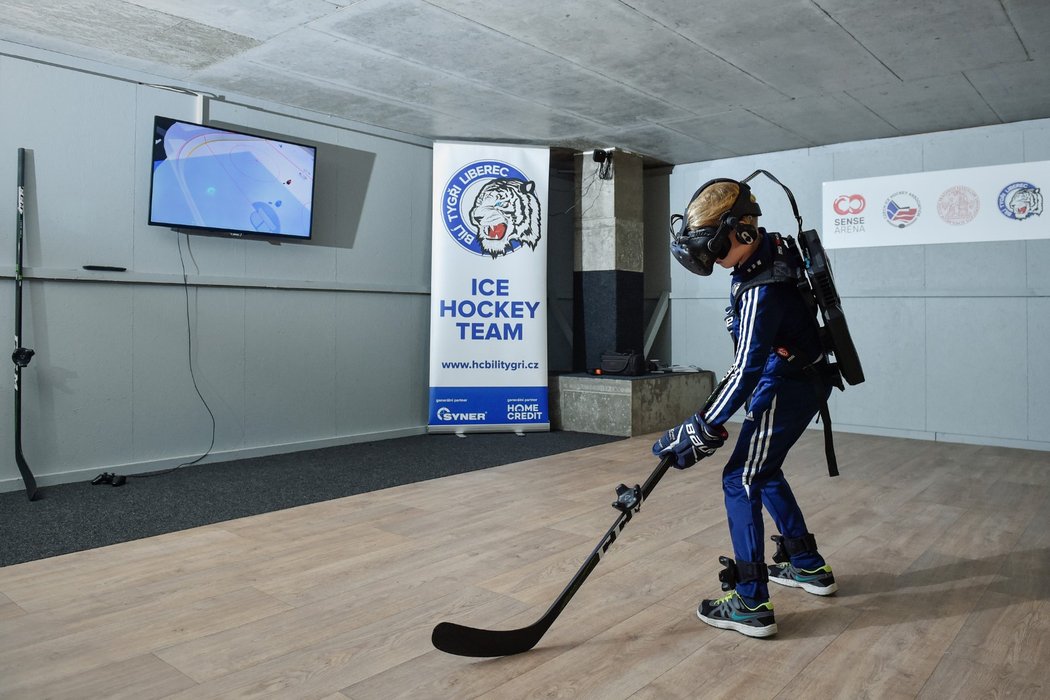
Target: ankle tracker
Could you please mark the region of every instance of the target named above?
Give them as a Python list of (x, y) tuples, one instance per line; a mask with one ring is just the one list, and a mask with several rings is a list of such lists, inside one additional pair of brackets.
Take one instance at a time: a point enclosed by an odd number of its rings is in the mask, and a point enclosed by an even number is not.
[(746, 583), (752, 581), (768, 582), (768, 569), (764, 562), (735, 561), (729, 557), (721, 556), (718, 562), (727, 568), (720, 571), (718, 576), (723, 592), (735, 589), (738, 583)]
[(789, 562), (792, 556), (817, 552), (817, 547), (814, 535), (811, 533), (807, 533), (801, 537), (795, 538), (788, 538), (778, 535), (773, 535), (770, 539), (777, 545), (777, 549), (773, 556), (774, 563), (782, 563)]

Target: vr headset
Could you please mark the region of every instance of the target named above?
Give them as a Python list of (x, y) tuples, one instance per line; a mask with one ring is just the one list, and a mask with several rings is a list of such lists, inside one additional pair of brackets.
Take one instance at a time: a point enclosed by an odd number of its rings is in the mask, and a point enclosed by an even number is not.
[[(734, 234), (741, 243), (747, 245), (755, 240), (758, 231), (753, 225), (740, 223), (744, 216), (758, 216), (762, 213), (758, 204), (753, 200), (750, 187), (746, 184), (757, 172), (742, 181), (725, 178), (713, 179), (702, 185), (691, 197), (684, 213), (673, 215), (671, 219), (671, 251), (675, 258), (687, 269), (698, 275), (707, 276), (712, 273), (714, 263), (728, 254), (731, 248), (730, 234)], [(688, 208), (704, 190), (712, 185), (724, 182), (739, 185), (739, 192), (730, 209), (721, 216), (718, 225), (693, 229), (687, 228)]]

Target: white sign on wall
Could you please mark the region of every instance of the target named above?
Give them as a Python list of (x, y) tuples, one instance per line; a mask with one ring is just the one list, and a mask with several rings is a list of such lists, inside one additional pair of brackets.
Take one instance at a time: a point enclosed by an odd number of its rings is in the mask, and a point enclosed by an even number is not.
[(823, 226), (821, 237), (826, 249), (1050, 238), (1050, 213), (1044, 214), (1043, 186), (1050, 183), (1050, 161), (916, 173), (823, 183)]
[(549, 150), (545, 148), (439, 142), (434, 144), (429, 431), (442, 432), (549, 430), (548, 401), (546, 291), (547, 247), (546, 213), (549, 172)]

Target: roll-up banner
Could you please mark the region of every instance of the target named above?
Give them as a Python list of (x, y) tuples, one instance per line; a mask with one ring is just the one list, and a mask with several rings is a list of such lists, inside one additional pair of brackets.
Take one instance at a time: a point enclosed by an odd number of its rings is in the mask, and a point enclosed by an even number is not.
[(1050, 238), (1050, 215), (1044, 216), (1042, 187), (1050, 182), (1050, 161), (1034, 162), (876, 177), (823, 183), (823, 221), (822, 240), (826, 248), (843, 248)]
[(547, 256), (546, 237), (549, 149), (450, 142), (434, 143), (429, 416), (429, 432), (549, 431), (547, 355), (546, 282)]

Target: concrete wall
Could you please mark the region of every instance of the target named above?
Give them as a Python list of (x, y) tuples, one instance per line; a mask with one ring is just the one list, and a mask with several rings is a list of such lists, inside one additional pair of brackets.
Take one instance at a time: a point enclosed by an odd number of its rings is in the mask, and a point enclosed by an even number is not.
[[(1050, 336), (1050, 240), (834, 250), (830, 256), (843, 303), (868, 378), (864, 384), (834, 394), (831, 407), (835, 428), (847, 431), (1050, 450), (1050, 377), (1043, 362)], [(715, 176), (742, 178), (759, 168), (770, 171), (793, 190), (807, 228), (821, 228), (821, 184), (826, 181), (1050, 159), (1050, 119), (996, 126), (854, 143), (691, 164), (675, 168), (670, 185), (670, 210), (680, 212), (698, 185)], [(672, 267), (672, 352), (675, 363), (699, 365), (722, 375), (732, 360), (731, 342), (722, 321), (728, 294), (728, 274), (719, 268), (710, 278), (697, 277), (675, 263)], [(761, 225), (790, 234), (796, 230), (787, 200), (778, 186), (759, 176), (753, 189), (764, 210)]]
[[(13, 334), (16, 148), (31, 149), (27, 181), (23, 345), (37, 352), (23, 376), (24, 413), (23, 452), (41, 484), (88, 478), (104, 470), (124, 473), (175, 466), (208, 450), (212, 421), (196, 393), (189, 369), (189, 332), (197, 386), (215, 415), (216, 432), (211, 461), (422, 432), (426, 422), (431, 152), (428, 142), (367, 127), (252, 106), (212, 102), (210, 120), (318, 145), (315, 240), (274, 244), (263, 241), (181, 234), (147, 224), (151, 135), (154, 114), (194, 120), (195, 98), (121, 79), (0, 55), (0, 191), (0, 327)], [(0, 491), (22, 488), (13, 459), (12, 371), (10, 363), (0, 382), (0, 470)], [(127, 267), (127, 273), (97, 273), (81, 269), (86, 263)], [(183, 263), (190, 286), (183, 286)]]

